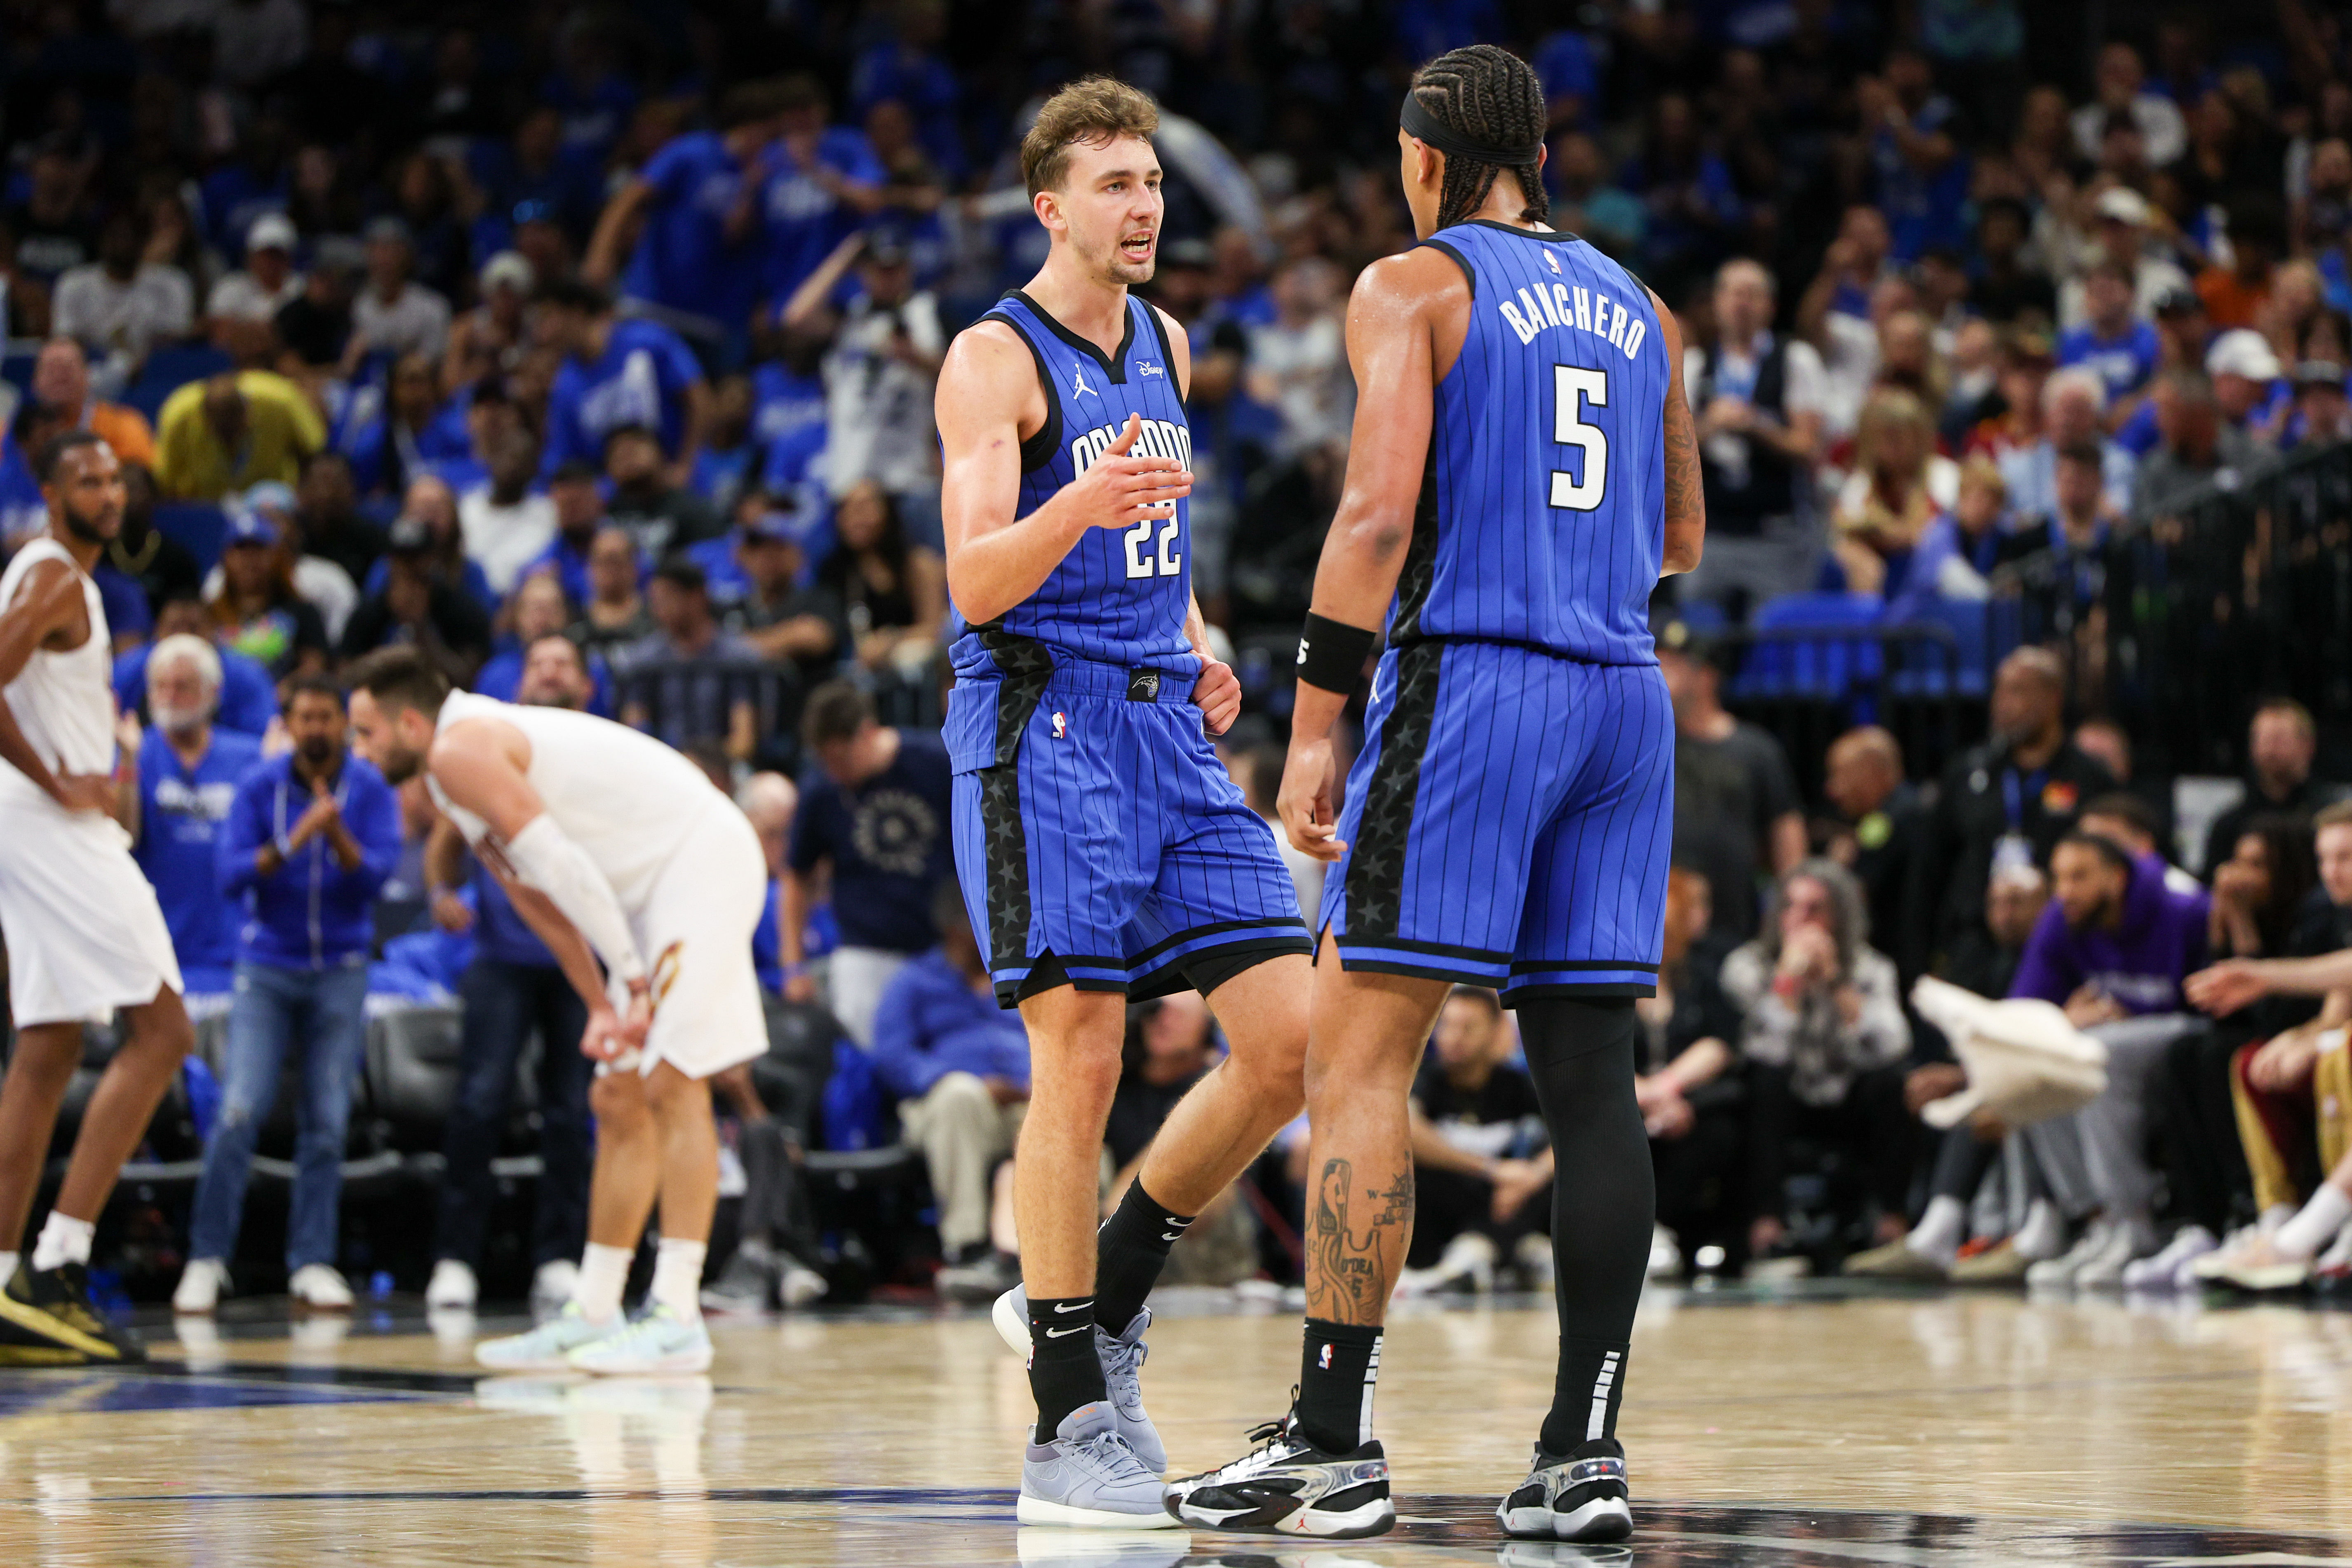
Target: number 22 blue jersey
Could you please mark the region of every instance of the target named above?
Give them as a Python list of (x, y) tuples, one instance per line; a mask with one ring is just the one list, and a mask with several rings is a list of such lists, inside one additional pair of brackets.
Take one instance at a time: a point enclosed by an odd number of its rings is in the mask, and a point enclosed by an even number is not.
[[(993, 679), (1001, 673), (982, 633), (998, 631), (1042, 644), (1057, 655), (1130, 668), (1152, 667), (1188, 675), (1198, 668), (1183, 629), (1190, 606), (1189, 502), (1179, 500), (1172, 518), (1147, 520), (1126, 529), (1089, 529), (1034, 594), (988, 627), (975, 628), (956, 615), (952, 660), (959, 677)], [(1123, 341), (1114, 356), (1066, 328), (1018, 289), (982, 318), (1012, 325), (1030, 349), (1049, 405), (1045, 424), (1021, 447), (1022, 476), (1014, 516), (1025, 518), (1075, 479), (1119, 437), (1131, 412), (1142, 420), (1132, 455), (1169, 457), (1190, 468), (1191, 439), (1164, 325), (1152, 307), (1129, 296)]]
[(1672, 369), (1650, 295), (1626, 270), (1574, 236), (1480, 220), (1447, 226), (1425, 241), (1459, 263), (1473, 288), (1469, 328), (1458, 359), (1436, 386), (1431, 463), (1389, 635), (1392, 644), (1438, 638), (1517, 643), (1599, 665), (1654, 663), (1647, 605), (1660, 577), (1664, 542), (1664, 405)]

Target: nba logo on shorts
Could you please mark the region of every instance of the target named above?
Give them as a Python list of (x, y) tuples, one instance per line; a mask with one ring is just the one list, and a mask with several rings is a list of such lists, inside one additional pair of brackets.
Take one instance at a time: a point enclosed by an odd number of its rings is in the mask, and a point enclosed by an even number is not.
[(1057, 740), (1066, 738), (1066, 718), (1064, 712), (1056, 711), (1052, 714), (1053, 735)]
[(1320, 1350), (1318, 1363), (1319, 1370), (1329, 1370), (1332, 1363), (1333, 1345), (1328, 1342)]

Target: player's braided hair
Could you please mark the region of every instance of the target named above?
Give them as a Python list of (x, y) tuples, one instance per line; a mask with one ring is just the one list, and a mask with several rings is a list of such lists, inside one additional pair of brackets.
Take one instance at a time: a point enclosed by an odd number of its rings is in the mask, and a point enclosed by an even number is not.
[[(1528, 63), (1500, 47), (1480, 44), (1449, 51), (1427, 62), (1414, 76), (1412, 92), (1420, 106), (1448, 129), (1489, 146), (1514, 147), (1539, 145), (1548, 127), (1548, 104), (1540, 81)], [(1522, 222), (1544, 221), (1549, 217), (1549, 197), (1537, 163), (1505, 165), (1449, 153), (1444, 176), (1437, 222), (1441, 228), (1466, 220), (1485, 203), (1502, 168), (1510, 168), (1527, 202), (1519, 216)]]

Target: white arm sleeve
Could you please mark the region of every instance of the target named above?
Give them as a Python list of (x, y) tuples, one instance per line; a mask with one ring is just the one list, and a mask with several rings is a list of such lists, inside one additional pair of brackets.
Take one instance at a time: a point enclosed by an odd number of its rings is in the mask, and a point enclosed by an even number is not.
[(544, 811), (504, 846), (509, 862), (524, 880), (546, 895), (580, 931), (614, 975), (625, 983), (645, 978), (645, 965), (635, 938), (606, 878), (584, 852)]

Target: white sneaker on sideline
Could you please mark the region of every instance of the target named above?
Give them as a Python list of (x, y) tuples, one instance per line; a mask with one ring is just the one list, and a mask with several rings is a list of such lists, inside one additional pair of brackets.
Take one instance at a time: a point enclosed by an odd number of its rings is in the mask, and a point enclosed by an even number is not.
[(778, 1304), (788, 1309), (807, 1306), (822, 1299), (829, 1291), (829, 1284), (824, 1276), (803, 1263), (790, 1253), (780, 1253), (778, 1257), (781, 1271), (777, 1288)]
[(470, 1310), (477, 1304), (478, 1294), (478, 1279), (470, 1266), (456, 1258), (442, 1258), (436, 1262), (425, 1293), (425, 1300), (427, 1310)]
[(2078, 1289), (2120, 1289), (2126, 1269), (2145, 1252), (2152, 1249), (2152, 1238), (2146, 1237), (2144, 1226), (2121, 1221), (2110, 1227), (2106, 1243), (2076, 1270), (2071, 1282)]
[(1514, 1248), (1513, 1259), (1520, 1275), (1524, 1289), (1550, 1292), (1555, 1287), (1556, 1262), (1549, 1237), (1538, 1234), (1531, 1234), (1519, 1238)]
[(295, 1304), (315, 1311), (347, 1312), (353, 1309), (354, 1298), (347, 1281), (332, 1265), (315, 1263), (298, 1268), (289, 1281), (289, 1295)]
[(2347, 1225), (2332, 1244), (2315, 1259), (2314, 1279), (2332, 1284), (2339, 1283), (2347, 1277), (2352, 1277), (2352, 1225)]
[(2057, 1257), (2030, 1265), (2026, 1274), (2026, 1283), (2032, 1288), (2062, 1288), (2073, 1285), (2077, 1272), (2111, 1244), (2114, 1227), (2105, 1217), (2094, 1219), (2072, 1247)]
[(551, 1315), (560, 1311), (574, 1294), (579, 1274), (578, 1263), (568, 1259), (554, 1259), (540, 1265), (535, 1271), (530, 1291), (530, 1307), (534, 1316)]
[(1683, 1254), (1677, 1238), (1674, 1232), (1662, 1225), (1654, 1225), (1645, 1277), (1654, 1279), (1670, 1277), (1679, 1272), (1683, 1265)]
[(2218, 1244), (2215, 1237), (2203, 1226), (2193, 1224), (2183, 1226), (2161, 1250), (2150, 1257), (2137, 1260), (2126, 1268), (2120, 1280), (2127, 1290), (2168, 1290), (2182, 1288), (2187, 1264), (2212, 1250)]
[(225, 1264), (221, 1260), (198, 1258), (188, 1261), (173, 1297), (172, 1303), (174, 1313), (196, 1316), (211, 1315), (215, 1310), (219, 1300), (229, 1289), (229, 1277)]
[(1454, 1237), (1435, 1266), (1423, 1270), (1408, 1270), (1399, 1281), (1398, 1294), (1418, 1296), (1433, 1294), (1465, 1283), (1478, 1295), (1491, 1294), (1498, 1251), (1491, 1238), (1474, 1230)]

